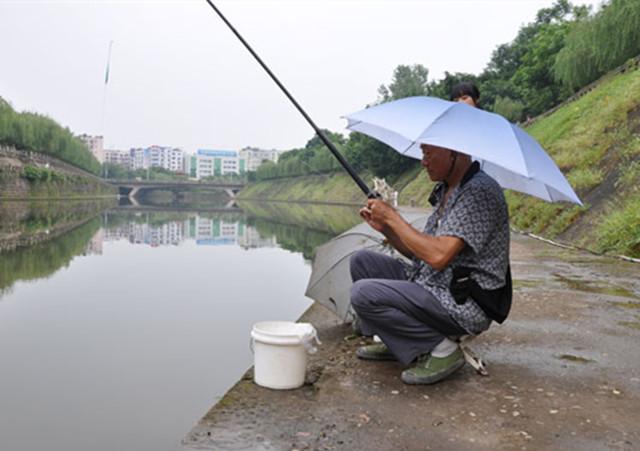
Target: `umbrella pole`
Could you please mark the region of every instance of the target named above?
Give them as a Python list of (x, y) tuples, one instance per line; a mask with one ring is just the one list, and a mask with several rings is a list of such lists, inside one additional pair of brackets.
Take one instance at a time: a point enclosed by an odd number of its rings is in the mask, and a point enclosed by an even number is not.
[(236, 36), (288, 98), (308, 122), (325, 145), (348, 173), (363, 192), (369, 198), (376, 198), (381, 196), (375, 191), (370, 189), (367, 185), (340, 153), (323, 131), (319, 128), (305, 111), (298, 103), (279, 80), (245, 40), (214, 4), (211, 0), (205, 0)]

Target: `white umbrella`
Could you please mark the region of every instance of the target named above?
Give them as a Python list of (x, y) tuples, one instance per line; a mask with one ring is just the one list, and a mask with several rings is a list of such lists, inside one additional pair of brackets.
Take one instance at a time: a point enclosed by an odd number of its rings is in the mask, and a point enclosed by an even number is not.
[(503, 187), (529, 194), (548, 201), (568, 201), (583, 205), (555, 163), (532, 137), (500, 115), (481, 110), (460, 102), (452, 102), (430, 97), (410, 97), (371, 107), (346, 116), (348, 129), (363, 133), (383, 142), (403, 154), (418, 159), (422, 158), (420, 144), (425, 143), (458, 151), (469, 155), (480, 162), (483, 170), (492, 177)]
[[(350, 256), (361, 249), (366, 249), (395, 255), (392, 248), (383, 244), (384, 236), (365, 223), (361, 223), (334, 238), (316, 249), (312, 270), (305, 295), (317, 301), (331, 309), (343, 320), (347, 320), (350, 303), (350, 290), (353, 283), (351, 279), (349, 268)], [(403, 217), (416, 229), (422, 230), (426, 223), (427, 215), (410, 212), (402, 212)]]

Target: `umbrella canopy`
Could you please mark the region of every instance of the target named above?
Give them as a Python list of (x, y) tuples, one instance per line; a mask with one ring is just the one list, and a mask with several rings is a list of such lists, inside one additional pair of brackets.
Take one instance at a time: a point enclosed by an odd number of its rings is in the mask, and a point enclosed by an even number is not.
[(567, 201), (582, 204), (580, 200), (556, 164), (536, 141), (519, 127), (497, 114), (478, 109), (461, 102), (452, 102), (430, 97), (411, 97), (371, 107), (346, 116), (348, 129), (366, 134), (381, 141), (403, 154), (418, 159), (422, 158), (421, 143), (429, 144), (462, 152), (479, 161), (483, 170), (495, 179), (503, 187), (530, 194), (548, 201)]
[[(400, 256), (391, 248), (383, 244), (384, 236), (365, 223), (361, 223), (317, 248), (310, 277), (305, 295), (330, 308), (341, 320), (349, 320), (350, 290), (352, 282), (350, 275), (349, 264), (351, 255), (361, 249), (367, 249)], [(424, 228), (427, 218), (424, 214), (410, 213), (402, 213), (405, 219), (416, 228), (420, 230)]]

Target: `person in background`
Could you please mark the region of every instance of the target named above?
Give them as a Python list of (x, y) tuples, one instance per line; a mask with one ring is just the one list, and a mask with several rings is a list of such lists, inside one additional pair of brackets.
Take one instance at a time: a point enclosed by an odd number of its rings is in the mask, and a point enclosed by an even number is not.
[(474, 107), (479, 107), (480, 93), (478, 89), (473, 83), (467, 82), (463, 82), (456, 85), (452, 90), (450, 94), (450, 100), (457, 102), (462, 102)]

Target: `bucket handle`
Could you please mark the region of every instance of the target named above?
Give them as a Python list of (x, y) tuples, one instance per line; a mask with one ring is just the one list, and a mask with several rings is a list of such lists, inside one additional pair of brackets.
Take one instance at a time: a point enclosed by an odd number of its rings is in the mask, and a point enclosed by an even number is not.
[(312, 327), (312, 331), (302, 336), (301, 339), (303, 345), (308, 354), (315, 354), (317, 351), (317, 347), (314, 345), (321, 345), (322, 343), (318, 338), (316, 329)]

